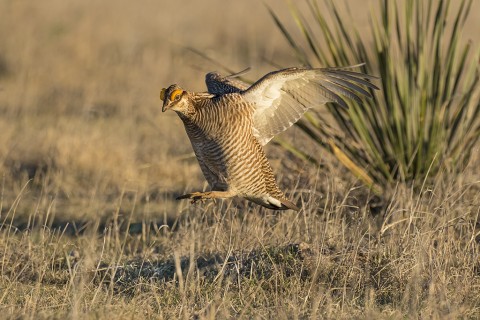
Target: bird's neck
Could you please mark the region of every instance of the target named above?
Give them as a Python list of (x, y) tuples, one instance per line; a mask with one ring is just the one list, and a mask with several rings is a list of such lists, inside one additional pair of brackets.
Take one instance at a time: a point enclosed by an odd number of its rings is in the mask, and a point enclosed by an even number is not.
[(213, 96), (212, 94), (208, 93), (195, 93), (191, 95), (187, 110), (183, 110), (182, 112), (178, 112), (178, 114), (182, 120), (187, 121), (194, 121), (196, 116), (198, 116), (200, 110), (206, 107), (210, 102), (210, 100)]

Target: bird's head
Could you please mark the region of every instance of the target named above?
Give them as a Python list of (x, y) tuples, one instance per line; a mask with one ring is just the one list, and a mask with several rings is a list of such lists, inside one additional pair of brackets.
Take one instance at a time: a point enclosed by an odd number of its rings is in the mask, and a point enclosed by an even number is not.
[(172, 109), (171, 110), (184, 114), (188, 112), (189, 108), (188, 93), (177, 85), (173, 84), (167, 88), (163, 88), (160, 94), (160, 98), (163, 102), (162, 112)]

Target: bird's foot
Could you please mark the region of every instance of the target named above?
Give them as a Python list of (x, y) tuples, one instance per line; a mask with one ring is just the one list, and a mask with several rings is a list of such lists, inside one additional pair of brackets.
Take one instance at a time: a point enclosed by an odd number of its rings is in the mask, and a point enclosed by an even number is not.
[(177, 197), (176, 200), (187, 199), (191, 199), (191, 203), (193, 204), (197, 202), (198, 201), (204, 202), (208, 199), (213, 198), (209, 196), (209, 193), (211, 192), (193, 192), (195, 193), (190, 193)]
[(224, 198), (228, 198), (236, 195), (232, 192), (228, 191), (211, 191), (209, 192), (196, 192), (190, 193), (177, 197), (176, 200), (187, 199), (192, 199), (191, 204), (195, 203), (199, 201), (205, 202), (205, 200), (210, 199)]

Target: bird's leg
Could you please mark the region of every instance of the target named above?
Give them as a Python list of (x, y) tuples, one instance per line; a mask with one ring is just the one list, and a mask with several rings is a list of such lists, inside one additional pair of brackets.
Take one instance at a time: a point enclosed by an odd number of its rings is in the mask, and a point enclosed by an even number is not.
[(207, 192), (196, 192), (183, 195), (176, 198), (176, 200), (187, 199), (192, 199), (192, 203), (194, 203), (199, 200), (200, 200), (204, 201), (208, 199), (225, 198), (233, 197), (235, 195), (233, 192), (229, 191), (211, 191)]

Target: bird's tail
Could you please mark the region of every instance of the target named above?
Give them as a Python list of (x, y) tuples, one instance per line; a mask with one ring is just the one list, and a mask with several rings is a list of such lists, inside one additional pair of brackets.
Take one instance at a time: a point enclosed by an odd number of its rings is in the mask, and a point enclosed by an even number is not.
[(286, 210), (290, 209), (293, 210), (298, 211), (301, 209), (292, 202), (287, 199), (283, 198), (281, 199), (277, 199), (281, 202), (282, 206), (279, 210)]

